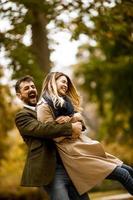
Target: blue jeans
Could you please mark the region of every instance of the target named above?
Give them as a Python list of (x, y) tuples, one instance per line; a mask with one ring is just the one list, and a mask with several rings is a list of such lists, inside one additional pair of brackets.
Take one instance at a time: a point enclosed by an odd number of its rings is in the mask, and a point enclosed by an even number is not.
[(127, 165), (123, 164), (121, 167), (119, 166), (114, 169), (112, 173), (108, 176), (107, 177), (106, 179), (110, 179), (119, 181), (132, 196), (133, 194), (133, 168)]
[(52, 182), (52, 183), (47, 186), (44, 186), (44, 188), (47, 192), (48, 193), (51, 200), (89, 200), (87, 193), (82, 195), (79, 195), (72, 183), (66, 171), (62, 165), (57, 165), (56, 170), (55, 176), (53, 181)]

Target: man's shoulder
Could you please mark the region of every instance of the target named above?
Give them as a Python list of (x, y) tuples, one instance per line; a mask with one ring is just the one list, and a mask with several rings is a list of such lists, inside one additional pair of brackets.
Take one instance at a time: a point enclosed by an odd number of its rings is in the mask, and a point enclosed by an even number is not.
[(24, 106), (23, 108), (19, 110), (16, 114), (17, 115), (21, 113), (26, 113), (31, 112), (30, 109), (26, 109)]
[(36, 115), (36, 112), (30, 109), (23, 107), (25, 108), (23, 108), (19, 111), (17, 112), (15, 118), (17, 118), (21, 116), (34, 115)]

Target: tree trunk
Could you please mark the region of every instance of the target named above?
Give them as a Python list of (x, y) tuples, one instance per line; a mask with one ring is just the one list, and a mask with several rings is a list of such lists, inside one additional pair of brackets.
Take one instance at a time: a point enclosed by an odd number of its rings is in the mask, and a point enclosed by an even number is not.
[(48, 73), (50, 69), (50, 52), (48, 46), (47, 30), (46, 29), (47, 21), (45, 17), (44, 13), (41, 13), (37, 11), (32, 11), (33, 15), (32, 32), (32, 44), (33, 52), (36, 58), (41, 70), (45, 73)]

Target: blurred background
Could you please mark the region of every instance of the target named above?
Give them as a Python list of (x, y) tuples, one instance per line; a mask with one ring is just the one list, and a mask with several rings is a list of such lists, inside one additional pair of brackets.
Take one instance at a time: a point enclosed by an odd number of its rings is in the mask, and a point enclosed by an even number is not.
[[(98, 140), (102, 142), (106, 151), (115, 155), (121, 159), (126, 163), (133, 166), (133, 89), (133, 0), (44, 0), (1, 0), (0, 5), (0, 97), (0, 195), (0, 199), (7, 199), (12, 200), (16, 199), (31, 200), (37, 200), (42, 198), (42, 194), (35, 189), (23, 188), (19, 186), (22, 171), (26, 154), (26, 148), (15, 126), (14, 121), (15, 114), (22, 106), (20, 102), (16, 97), (14, 89), (14, 85), (17, 79), (22, 76), (28, 74), (34, 77), (39, 93), (41, 90), (42, 82), (46, 74), (51, 71), (61, 71), (68, 74), (74, 82), (80, 94), (82, 101), (83, 113), (87, 127), (86, 134), (90, 137)], [(93, 195), (96, 192), (107, 192), (118, 193), (123, 189), (121, 185), (114, 182), (106, 181), (92, 190), (92, 199), (95, 199)]]

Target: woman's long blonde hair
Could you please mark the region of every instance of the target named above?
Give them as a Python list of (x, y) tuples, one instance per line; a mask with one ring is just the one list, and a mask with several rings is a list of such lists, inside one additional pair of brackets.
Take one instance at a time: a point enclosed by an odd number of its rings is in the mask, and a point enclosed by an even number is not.
[(59, 96), (57, 89), (57, 86), (56, 81), (59, 77), (64, 76), (67, 78), (68, 83), (68, 87), (66, 95), (69, 97), (72, 102), (73, 105), (76, 110), (79, 111), (80, 109), (80, 98), (74, 85), (70, 79), (67, 75), (61, 72), (52, 72), (48, 74), (44, 80), (42, 87), (41, 97), (46, 94), (50, 96), (53, 102), (54, 106), (55, 107), (59, 105), (62, 106), (64, 102), (64, 99), (63, 98)]

